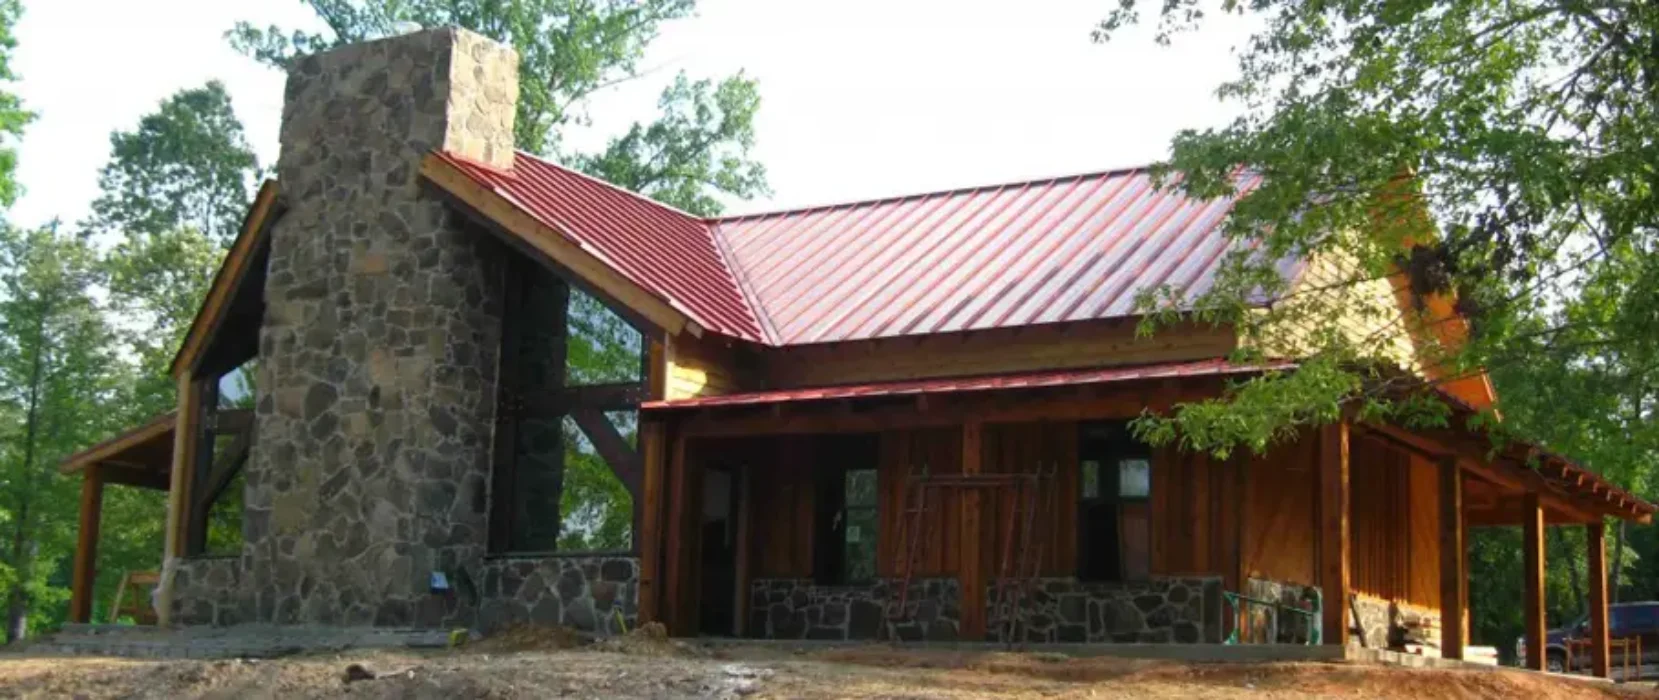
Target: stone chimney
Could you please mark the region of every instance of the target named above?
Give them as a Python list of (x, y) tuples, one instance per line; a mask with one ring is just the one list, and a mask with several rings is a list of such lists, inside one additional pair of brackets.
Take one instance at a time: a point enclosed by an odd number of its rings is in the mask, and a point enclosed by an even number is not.
[(290, 69), (285, 94), (278, 177), (287, 211), (273, 226), (257, 372), (256, 447), (246, 468), (245, 545), (237, 576), (240, 621), (390, 626), (467, 624), (474, 615), (466, 596), (436, 596), (428, 590), (434, 571), (450, 578), (481, 560), (486, 544), (486, 508), (496, 357), (499, 341), (497, 252), (475, 229), (469, 229), (418, 178), (422, 156), (441, 149), (505, 169), (512, 165), (518, 62), (513, 50), (469, 31), (445, 28), (382, 39), (301, 58)]

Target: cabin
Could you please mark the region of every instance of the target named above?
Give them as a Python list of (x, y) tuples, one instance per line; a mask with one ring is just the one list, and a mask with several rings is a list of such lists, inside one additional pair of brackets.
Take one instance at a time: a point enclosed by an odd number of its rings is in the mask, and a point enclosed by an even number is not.
[[(155, 614), (168, 625), (298, 624), (492, 629), (523, 620), (607, 633), (656, 620), (677, 636), (950, 642), (1415, 645), (1457, 659), (1468, 645), (1468, 528), (1522, 526), (1527, 558), (1526, 576), (1530, 665), (1542, 668), (1544, 528), (1585, 527), (1598, 573), (1609, 518), (1648, 522), (1655, 507), (1562, 457), (1522, 444), (1495, 450), (1473, 418), (1497, 399), (1485, 377), (1436, 377), (1420, 345), (1457, 339), (1459, 320), (1397, 331), (1402, 370), (1435, 385), (1453, 414), (1446, 428), (1417, 429), (1345, 419), (1313, 429), (1267, 453), (1221, 458), (1141, 443), (1127, 423), (1141, 414), (1220, 394), (1230, 382), (1298, 369), (1296, 354), (1248, 365), (1229, 361), (1243, 341), (1232, 328), (1184, 321), (1149, 337), (1136, 334), (1138, 292), (1165, 284), (1196, 292), (1215, 282), (1231, 200), (1199, 201), (1155, 186), (1147, 170), (1130, 169), (753, 215), (697, 218), (513, 148), (518, 62), (512, 50), (466, 31), (442, 28), (352, 45), (298, 60), (288, 75), (277, 178), (263, 185), (175, 361), (178, 410), (67, 459), (62, 469), (84, 480), (72, 618), (92, 617), (100, 498), (106, 485), (166, 490), (169, 503)], [(1412, 303), (1400, 279), (1344, 287), (1356, 308)], [(1296, 289), (1324, 287), (1341, 265), (1288, 259), (1281, 269)], [(1606, 670), (1606, 580), (1592, 581), (1600, 669)]]

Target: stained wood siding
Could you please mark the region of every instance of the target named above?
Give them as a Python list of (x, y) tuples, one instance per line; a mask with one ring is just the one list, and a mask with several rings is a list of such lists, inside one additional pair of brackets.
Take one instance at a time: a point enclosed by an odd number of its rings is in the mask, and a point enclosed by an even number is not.
[(1375, 352), (1403, 368), (1416, 372), (1421, 370), (1418, 347), (1410, 331), (1416, 320), (1403, 317), (1401, 304), (1410, 302), (1396, 293), (1396, 286), (1407, 284), (1401, 276), (1379, 276), (1364, 269), (1351, 256), (1324, 254), (1311, 259), (1289, 294), (1277, 304), (1285, 320), (1282, 326), (1272, 329), (1273, 338), (1245, 341), (1259, 347), (1271, 357), (1300, 357), (1318, 349), (1323, 341), (1315, 335), (1325, 328), (1324, 322), (1305, 322), (1301, 319), (1329, 319), (1335, 314), (1335, 326), (1345, 341), (1367, 352)]
[(754, 536), (750, 545), (752, 575), (759, 578), (804, 578), (812, 576), (812, 549), (814, 506), (811, 446), (805, 436), (783, 436), (767, 441), (769, 449), (756, 455), (764, 456), (749, 470), (753, 492), (751, 502)]
[[(1046, 473), (1053, 469), (1054, 477), (1046, 479), (1038, 500), (1033, 538), (1041, 574), (1047, 576), (1069, 576), (1077, 571), (1078, 468), (1077, 463), (1078, 429), (1076, 422), (989, 424), (984, 427), (982, 442), (982, 473)], [(987, 497), (982, 500), (983, 526), (981, 536), (982, 567), (992, 579), (999, 575), (1007, 532), (1004, 520), (1008, 506), (999, 498)]]
[(762, 388), (752, 351), (737, 342), (710, 335), (699, 338), (684, 333), (671, 338), (666, 347), (665, 398), (671, 400), (720, 395)]
[(1357, 593), (1434, 608), (1440, 607), (1439, 580), (1439, 495), (1434, 464), (1375, 440), (1355, 439), (1352, 455), (1352, 586)]
[[(933, 428), (886, 432), (881, 435), (878, 486), (881, 495), (878, 530), (878, 573), (882, 576), (896, 576), (901, 573), (896, 564), (900, 559), (900, 523), (908, 507), (904, 485), (911, 470), (926, 468), (931, 474), (955, 474), (961, 471), (961, 433), (959, 428)], [(961, 508), (959, 495), (951, 491), (934, 491), (924, 519), (922, 549), (915, 576), (953, 576), (958, 572), (961, 547), (959, 527)]]
[(1294, 443), (1277, 447), (1266, 455), (1245, 457), (1246, 480), (1242, 498), (1245, 511), (1242, 543), (1242, 569), (1246, 577), (1313, 585), (1317, 580), (1315, 571), (1318, 527), (1316, 518), (1317, 488), (1317, 440), (1310, 432)]
[(1207, 455), (1161, 448), (1153, 454), (1151, 506), (1152, 545), (1151, 570), (1152, 575), (1223, 575), (1229, 589), (1236, 590), (1242, 552), (1239, 534), (1242, 528), (1241, 465), (1238, 460), (1221, 461)]

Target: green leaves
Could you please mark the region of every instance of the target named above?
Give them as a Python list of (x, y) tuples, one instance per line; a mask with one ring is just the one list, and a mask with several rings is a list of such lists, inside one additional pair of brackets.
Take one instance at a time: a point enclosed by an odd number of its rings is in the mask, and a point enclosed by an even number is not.
[(745, 199), (768, 194), (763, 166), (748, 159), (754, 143), (753, 122), (760, 101), (755, 82), (738, 75), (714, 85), (710, 80), (690, 81), (682, 72), (660, 98), (662, 117), (648, 126), (635, 123), (624, 136), (613, 140), (603, 154), (578, 158), (574, 165), (584, 172), (699, 216), (713, 216), (724, 208), (713, 192)]
[(282, 68), (299, 55), (396, 34), (401, 22), (423, 27), (459, 26), (513, 46), (520, 56), (520, 99), (515, 120), (515, 142), (518, 149), (567, 161), (582, 170), (693, 213), (712, 214), (722, 209), (720, 197), (748, 198), (767, 193), (764, 169), (749, 158), (753, 142), (753, 120), (759, 101), (754, 82), (739, 74), (721, 81), (691, 80), (682, 74), (665, 90), (659, 103), (664, 114), (651, 124), (635, 124), (599, 154), (563, 153), (560, 135), (566, 127), (588, 125), (587, 100), (599, 91), (638, 76), (638, 63), (663, 22), (690, 16), (695, 5), (692, 0), (305, 0), (330, 29), (327, 34), (256, 28), (243, 21), (226, 35), (233, 47), (261, 61)]
[(87, 226), (95, 231), (116, 233), (131, 237), (160, 235), (189, 226), (226, 248), (237, 233), (260, 168), (222, 83), (213, 80), (200, 88), (182, 90), (163, 102), (157, 112), (145, 116), (134, 131), (111, 134), (111, 161), (100, 171), (99, 182), (102, 193), (92, 204), (93, 215)]

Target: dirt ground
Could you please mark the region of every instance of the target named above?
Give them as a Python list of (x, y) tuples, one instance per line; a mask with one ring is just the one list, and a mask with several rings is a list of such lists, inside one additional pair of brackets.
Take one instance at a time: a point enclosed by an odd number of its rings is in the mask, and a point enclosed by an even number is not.
[(274, 660), (163, 661), (0, 654), (0, 698), (303, 698), (326, 697), (397, 698), (678, 698), (682, 697), (765, 698), (967, 698), (971, 697), (1054, 698), (1425, 698), (1526, 698), (1530, 700), (1659, 697), (1652, 684), (1616, 686), (1513, 671), (1446, 671), (1350, 664), (1306, 663), (1196, 664), (1104, 658), (1071, 658), (1054, 654), (960, 652), (869, 647), (829, 649), (801, 653), (756, 646), (707, 648), (676, 642), (609, 643), (576, 649), (492, 641), (464, 649), (423, 652), (366, 652), (288, 657)]

